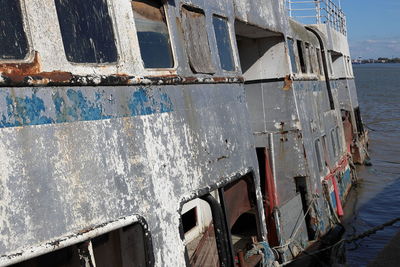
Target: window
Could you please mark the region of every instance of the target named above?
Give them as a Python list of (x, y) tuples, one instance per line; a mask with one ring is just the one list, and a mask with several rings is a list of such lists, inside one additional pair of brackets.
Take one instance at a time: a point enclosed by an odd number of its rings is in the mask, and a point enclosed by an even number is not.
[(323, 75), (323, 68), (322, 63), (321, 59), (322, 61), (321, 50), (318, 48), (316, 48), (316, 52), (318, 64), (318, 73), (321, 75)]
[(333, 62), (332, 58), (332, 54), (330, 50), (328, 53), (328, 61), (327, 65), (328, 63), (329, 74), (332, 75), (333, 75), (333, 68), (332, 63), (333, 65), (332, 60)]
[(323, 170), (323, 165), (321, 152), (320, 145), (321, 147), (320, 140), (321, 139), (316, 139), (315, 142), (315, 149), (317, 160), (318, 168), (319, 172), (322, 172)]
[(231, 40), (228, 27), (228, 23), (226, 19), (217, 16), (213, 16), (213, 23), (215, 35), (217, 43), (218, 52), (220, 60), (221, 68), (228, 71), (233, 71), (235, 68), (232, 52)]
[(191, 68), (194, 73), (206, 73), (210, 74), (214, 73), (214, 69), (212, 65), (211, 52), (209, 45), (207, 33), (206, 28), (206, 24), (204, 12), (202, 10), (193, 8), (192, 7), (184, 6), (182, 9), (182, 22), (186, 47), (189, 59), (189, 63)]
[(312, 47), (309, 45), (311, 44), (305, 43), (306, 51), (306, 56), (308, 59), (308, 72), (310, 73), (314, 73), (313, 62)]
[(288, 38), (287, 42), (288, 44), (289, 55), (291, 63), (293, 73), (297, 73), (297, 69), (296, 58), (294, 50), (294, 43), (293, 39)]
[(133, 0), (132, 5), (139, 44), (141, 55), (145, 68), (172, 68), (174, 64), (168, 28), (163, 5), (160, 0)]
[(336, 127), (335, 136), (336, 134), (336, 142), (338, 146), (338, 152), (339, 154), (342, 150), (342, 146), (340, 141), (339, 132), (339, 127)]
[(13, 1), (7, 0), (0, 0), (0, 45), (0, 60), (20, 60), (25, 58), (28, 52), (28, 44), (25, 32), (24, 33), (22, 15), (20, 1), (14, 0)]
[(13, 267), (28, 267), (32, 266), (51, 267), (76, 267), (83, 266), (80, 261), (85, 261), (91, 266), (123, 266), (127, 267), (139, 266), (143, 267), (148, 265), (148, 257), (149, 253), (146, 249), (148, 246), (143, 227), (139, 222), (134, 224), (109, 232), (79, 244), (60, 249), (38, 257), (13, 265)]
[(109, 63), (117, 61), (117, 51), (115, 43), (112, 21), (109, 15), (108, 8), (106, 0), (55, 0), (59, 23), (65, 51), (68, 61), (78, 63)]
[(332, 145), (335, 158), (336, 157), (338, 156), (338, 145), (336, 140), (335, 129), (332, 129), (331, 132), (331, 137)]
[(307, 71), (305, 60), (303, 49), (303, 46), (302, 41), (298, 40), (297, 41), (297, 46), (299, 57), (300, 62), (301, 70), (302, 73), (306, 73)]

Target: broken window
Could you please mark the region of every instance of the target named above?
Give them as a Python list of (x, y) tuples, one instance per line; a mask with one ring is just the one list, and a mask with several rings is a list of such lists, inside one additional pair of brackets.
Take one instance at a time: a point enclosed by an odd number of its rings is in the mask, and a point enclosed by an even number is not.
[(89, 266), (96, 266), (100, 267), (105, 266), (140, 267), (148, 266), (148, 245), (142, 224), (136, 223), (133, 224), (104, 234), (87, 241), (75, 245), (60, 249), (38, 257), (13, 265), (13, 267), (29, 267), (33, 266), (48, 267), (77, 267), (86, 265), (81, 265), (83, 260)]
[(235, 68), (233, 56), (232, 51), (231, 41), (228, 26), (228, 21), (225, 19), (217, 16), (213, 16), (213, 23), (215, 35), (217, 43), (218, 52), (221, 66), (222, 69), (229, 71), (233, 71)]
[(211, 52), (208, 39), (206, 28), (206, 22), (204, 13), (202, 10), (186, 6), (185, 5), (182, 9), (182, 22), (186, 47), (189, 59), (189, 63), (191, 68), (194, 73), (206, 73), (210, 74), (214, 73), (214, 69), (212, 65)]
[(305, 60), (305, 58), (303, 50), (303, 46), (302, 41), (298, 40), (297, 41), (297, 46), (299, 57), (300, 62), (301, 70), (302, 73), (306, 73), (307, 71)]
[(139, 44), (141, 56), (144, 63), (144, 68), (172, 68), (174, 64), (168, 28), (163, 3), (159, 0), (133, 0), (132, 5)]
[(117, 61), (117, 51), (114, 38), (114, 33), (112, 24), (112, 20), (109, 14), (106, 0), (55, 0), (59, 23), (65, 51), (68, 61), (79, 63), (109, 63)]
[(290, 61), (291, 61), (292, 71), (293, 73), (297, 73), (297, 67), (296, 58), (294, 50), (294, 43), (293, 39), (288, 38), (287, 40), (289, 53)]
[(28, 52), (28, 44), (26, 35), (24, 31), (22, 15), (20, 1), (0, 0), (0, 45), (0, 60), (20, 60), (25, 58)]

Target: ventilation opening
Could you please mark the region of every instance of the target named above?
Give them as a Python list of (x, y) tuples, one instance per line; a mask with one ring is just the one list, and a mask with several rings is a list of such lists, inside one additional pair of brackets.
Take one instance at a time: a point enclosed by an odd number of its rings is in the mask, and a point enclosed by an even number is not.
[(301, 70), (302, 73), (306, 73), (307, 72), (307, 68), (306, 66), (304, 54), (302, 41), (298, 40), (297, 41), (297, 46), (299, 57), (300, 64)]
[(197, 226), (197, 211), (196, 207), (194, 207), (182, 215), (182, 222), (184, 233), (186, 233), (191, 230), (195, 227)]

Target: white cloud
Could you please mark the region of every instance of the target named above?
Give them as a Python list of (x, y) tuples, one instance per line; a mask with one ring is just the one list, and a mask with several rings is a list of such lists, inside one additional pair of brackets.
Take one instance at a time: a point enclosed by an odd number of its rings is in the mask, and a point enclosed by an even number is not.
[(400, 57), (400, 37), (398, 38), (394, 38), (370, 39), (355, 41), (350, 41), (350, 47), (351, 53), (353, 58), (359, 58), (357, 57), (367, 58), (390, 57)]

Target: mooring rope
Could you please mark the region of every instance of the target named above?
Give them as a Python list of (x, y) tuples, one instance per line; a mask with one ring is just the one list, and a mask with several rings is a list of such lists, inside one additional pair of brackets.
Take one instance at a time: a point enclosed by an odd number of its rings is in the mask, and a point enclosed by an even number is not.
[(332, 245), (316, 251), (314, 252), (305, 254), (298, 258), (291, 260), (280, 265), (280, 266), (284, 266), (296, 261), (304, 258), (308, 256), (314, 256), (320, 253), (335, 247), (344, 242), (347, 243), (352, 243), (356, 241), (372, 235), (376, 233), (377, 231), (382, 230), (386, 227), (391, 226), (396, 223), (400, 221), (400, 217), (398, 217), (379, 225), (372, 228), (360, 234), (356, 235), (353, 236), (347, 239), (342, 239)]

